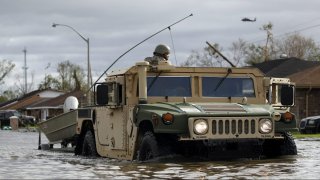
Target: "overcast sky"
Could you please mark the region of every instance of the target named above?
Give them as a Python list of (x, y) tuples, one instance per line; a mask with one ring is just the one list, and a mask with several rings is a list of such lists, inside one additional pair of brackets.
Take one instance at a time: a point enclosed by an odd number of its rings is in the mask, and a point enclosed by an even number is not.
[[(87, 49), (86, 42), (70, 29), (64, 26), (52, 27), (53, 23), (69, 25), (75, 29), (84, 37), (90, 39), (90, 55), (93, 79), (95, 81), (113, 61), (126, 51), (149, 36), (192, 13), (194, 15), (170, 28), (173, 40), (173, 45), (171, 40), (170, 31), (166, 30), (135, 48), (122, 58), (111, 68), (128, 67), (148, 56), (152, 56), (152, 52), (157, 44), (164, 43), (175, 47), (176, 61), (172, 53), (170, 59), (174, 64), (184, 62), (193, 50), (199, 50), (206, 46), (205, 41), (220, 44), (224, 49), (228, 49), (232, 43), (240, 38), (246, 41), (260, 44), (264, 42), (266, 33), (258, 29), (270, 22), (274, 24), (273, 33), (275, 38), (284, 34), (296, 31), (305, 36), (313, 38), (316, 42), (320, 43), (320, 15), (319, 10), (320, 0), (21, 0), (0, 0), (0, 59), (12, 60), (16, 66), (0, 90), (12, 86), (16, 80), (15, 75), (19, 74), (23, 83), (24, 47), (27, 51), (28, 82), (31, 83), (31, 73), (34, 73), (34, 90), (44, 78), (45, 74), (51, 74), (55, 76), (57, 63), (68, 60), (81, 66), (87, 71)], [(243, 17), (256, 18), (257, 22), (241, 22)]]

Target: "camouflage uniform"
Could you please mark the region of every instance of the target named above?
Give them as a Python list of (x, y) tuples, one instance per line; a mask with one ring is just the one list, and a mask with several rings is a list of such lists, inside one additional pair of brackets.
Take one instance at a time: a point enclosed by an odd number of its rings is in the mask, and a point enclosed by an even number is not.
[(159, 56), (154, 55), (153, 57), (149, 57), (145, 58), (145, 61), (149, 62), (151, 66), (152, 64), (154, 66), (159, 64), (159, 61), (168, 61), (164, 58)]
[(160, 61), (167, 61), (170, 53), (170, 47), (166, 45), (162, 44), (159, 44), (155, 49), (153, 53), (154, 56), (153, 57), (149, 57), (145, 58), (145, 62), (146, 61), (150, 63), (150, 65), (154, 66), (158, 65)]

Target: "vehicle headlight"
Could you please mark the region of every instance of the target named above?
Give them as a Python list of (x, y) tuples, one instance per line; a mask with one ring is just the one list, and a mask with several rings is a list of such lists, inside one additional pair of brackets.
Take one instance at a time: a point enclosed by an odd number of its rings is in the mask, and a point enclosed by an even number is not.
[(272, 121), (269, 119), (260, 119), (259, 124), (259, 129), (260, 133), (269, 133), (271, 132), (273, 127), (272, 125)]
[(194, 132), (199, 135), (202, 135), (207, 133), (208, 129), (208, 124), (206, 120), (202, 119), (197, 119), (199, 120), (194, 121)]

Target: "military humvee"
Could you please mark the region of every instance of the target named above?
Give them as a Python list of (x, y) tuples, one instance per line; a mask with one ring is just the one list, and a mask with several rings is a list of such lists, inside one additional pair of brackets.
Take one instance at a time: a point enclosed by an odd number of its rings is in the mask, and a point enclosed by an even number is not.
[(87, 156), (97, 156), (130, 160), (136, 159), (143, 161), (172, 153), (188, 156), (196, 155), (206, 158), (212, 158), (245, 157), (255, 157), (289, 155), (297, 154), (296, 145), (289, 131), (296, 128), (295, 116), (289, 112), (289, 107), (294, 105), (294, 85), (286, 79), (280, 78), (267, 78), (256, 68), (178, 67), (174, 67), (168, 62), (162, 62), (156, 66), (152, 66), (146, 61), (137, 63), (129, 69), (114, 71), (108, 74), (105, 82), (96, 84), (94, 90), (94, 107), (80, 108), (71, 112), (75, 116), (62, 115), (58, 118), (66, 120), (68, 118), (75, 122), (74, 133), (76, 137), (75, 148), (75, 153)]

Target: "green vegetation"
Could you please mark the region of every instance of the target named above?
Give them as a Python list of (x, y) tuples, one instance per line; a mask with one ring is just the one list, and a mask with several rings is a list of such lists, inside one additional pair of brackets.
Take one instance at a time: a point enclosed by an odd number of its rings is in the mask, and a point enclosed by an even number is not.
[(295, 139), (311, 138), (320, 138), (320, 134), (319, 133), (317, 134), (301, 134), (300, 132), (296, 131), (295, 132), (291, 132), (291, 133)]

